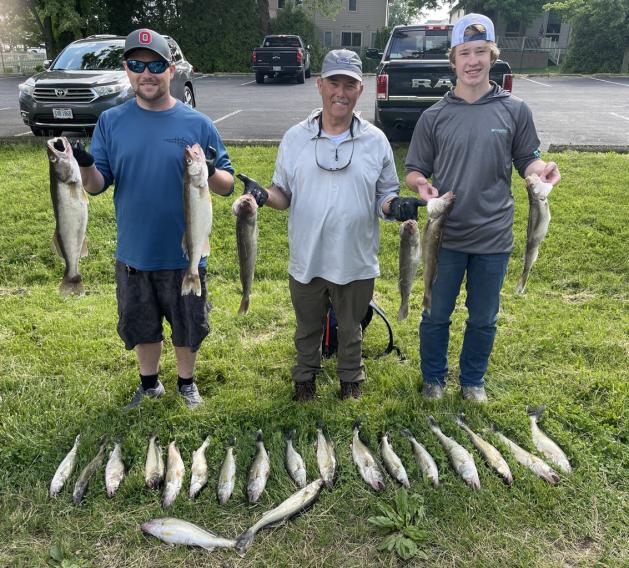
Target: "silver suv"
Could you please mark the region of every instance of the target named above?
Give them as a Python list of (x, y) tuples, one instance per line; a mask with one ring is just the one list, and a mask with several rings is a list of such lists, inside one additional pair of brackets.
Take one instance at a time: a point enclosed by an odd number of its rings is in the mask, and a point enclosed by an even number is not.
[[(125, 37), (110, 35), (94, 35), (69, 44), (52, 62), (44, 61), (45, 70), (31, 77), (19, 85), (19, 102), (22, 119), (31, 129), (36, 136), (59, 136), (63, 130), (91, 134), (100, 113), (133, 97), (134, 93), (122, 65)], [(176, 70), (171, 86), (171, 94), (193, 109), (195, 105), (192, 65), (185, 59), (179, 46), (172, 38), (165, 36), (169, 44)]]

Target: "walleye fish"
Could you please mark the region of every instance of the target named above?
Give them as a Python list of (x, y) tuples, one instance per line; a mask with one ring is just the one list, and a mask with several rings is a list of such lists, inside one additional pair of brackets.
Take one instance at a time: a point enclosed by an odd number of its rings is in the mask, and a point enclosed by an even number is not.
[(145, 467), (145, 481), (147, 486), (152, 489), (156, 489), (163, 483), (165, 470), (162, 450), (157, 441), (157, 437), (154, 432), (150, 435)]
[(228, 501), (232, 494), (234, 488), (236, 471), (236, 464), (233, 452), (233, 447), (235, 443), (235, 438), (232, 437), (229, 442), (224, 460), (220, 470), (217, 488), (217, 494), (220, 505), (224, 505)]
[(317, 498), (324, 484), (323, 480), (319, 478), (297, 492), (283, 502), (275, 508), (267, 512), (251, 527), (236, 539), (236, 549), (241, 555), (245, 553), (251, 545), (257, 532), (266, 527), (278, 524), (304, 510), (310, 506)]
[(380, 452), (386, 469), (393, 478), (406, 488), (410, 488), (410, 485), (406, 471), (402, 462), (398, 455), (394, 451), (388, 440), (387, 434), (385, 434), (381, 437), (380, 448)]
[(186, 145), (185, 154), (185, 166), (183, 190), (183, 194), (185, 221), (185, 229), (182, 242), (182, 248), (189, 261), (188, 267), (182, 281), (181, 295), (187, 295), (193, 293), (197, 296), (201, 296), (202, 288), (198, 270), (198, 266), (202, 257), (210, 255), (209, 238), (212, 226), (212, 206), (209, 193), (208, 178), (208, 170), (203, 150), (199, 144), (195, 144), (191, 147)]
[(207, 436), (205, 440), (202, 444), (193, 454), (191, 469), (191, 476), (189, 492), (190, 499), (194, 499), (206, 484), (208, 479), (208, 468), (205, 453), (210, 441), (210, 436)]
[(223, 538), (186, 521), (174, 518), (161, 518), (142, 523), (141, 528), (143, 532), (151, 535), (168, 544), (172, 545), (179, 544), (189, 546), (197, 546), (205, 549), (210, 552), (217, 548), (234, 548), (236, 544), (236, 540)]
[(368, 447), (364, 444), (360, 438), (360, 421), (358, 420), (354, 423), (353, 430), (353, 439), (351, 444), (353, 461), (357, 465), (359, 472), (366, 483), (372, 487), (375, 491), (381, 491), (385, 489), (384, 477)]
[(505, 483), (510, 486), (513, 482), (513, 477), (509, 466), (500, 453), (495, 447), (471, 430), (464, 420), (464, 415), (461, 414), (454, 419), (457, 425), (463, 429), (468, 435), (473, 444), (479, 452), (488, 465), (496, 471), (502, 478)]
[(88, 487), (89, 482), (98, 469), (102, 466), (104, 459), (106, 444), (104, 441), (100, 447), (98, 454), (93, 458), (83, 470), (75, 484), (73, 494), (73, 501), (75, 505), (79, 505), (83, 499)]
[(239, 262), (240, 274), (240, 279), (243, 291), (241, 303), (238, 313), (242, 315), (247, 313), (249, 307), (250, 297), (254, 276), (257, 253), (258, 232), (257, 217), (257, 211), (258, 207), (254, 198), (251, 194), (246, 194), (237, 199), (233, 204), (232, 211), (236, 217), (236, 239)]
[(545, 462), (538, 457), (530, 453), (505, 436), (493, 425), (492, 430), (495, 434), (510, 450), (515, 459), (522, 465), (534, 472), (538, 476), (554, 486), (560, 479), (559, 475)]
[(88, 200), (82, 184), (79, 166), (73, 155), (72, 148), (66, 137), (59, 137), (48, 140), (47, 147), (50, 175), (50, 189), (56, 224), (53, 239), (53, 248), (64, 261), (66, 266), (63, 278), (58, 290), (63, 297), (71, 294), (82, 295), (86, 292), (79, 269), (79, 259), (87, 255), (86, 234), (88, 219)]
[(433, 417), (429, 415), (428, 421), (431, 431), (435, 434), (446, 451), (455, 470), (470, 487), (475, 490), (480, 490), (480, 481), (473, 457), (466, 449), (451, 438), (445, 435), (441, 430)]
[(408, 305), (411, 292), (421, 257), (421, 249), (419, 228), (416, 220), (411, 219), (404, 222), (400, 225), (399, 272), (399, 278), (398, 283), (401, 300), (397, 318), (398, 323), (407, 318), (409, 309)]
[(333, 443), (327, 439), (323, 431), (324, 427), (322, 422), (319, 422), (317, 429), (317, 435), (316, 450), (317, 462), (321, 477), (328, 488), (331, 489), (333, 485), (336, 468), (336, 461)]
[(52, 499), (57, 496), (65, 483), (72, 473), (76, 463), (77, 453), (81, 439), (81, 434), (78, 434), (75, 439), (74, 445), (61, 462), (57, 468), (50, 485), (49, 495)]
[(304, 461), (301, 455), (293, 448), (293, 441), (295, 434), (295, 430), (291, 430), (285, 434), (286, 441), (285, 464), (287, 470), (291, 478), (294, 480), (298, 487), (303, 488), (306, 484), (306, 471)]
[(516, 289), (516, 293), (523, 293), (531, 270), (538, 257), (539, 252), (539, 248), (547, 233), (551, 217), (549, 205), (547, 198), (553, 188), (552, 184), (543, 182), (541, 180), (537, 174), (532, 174), (526, 177), (526, 186), (529, 202), (529, 213), (527, 229), (527, 240), (524, 261), (524, 265), (523, 272), (517, 284)]
[(169, 444), (164, 489), (162, 503), (162, 507), (166, 508), (172, 505), (179, 493), (182, 485), (185, 473), (185, 467), (179, 451), (174, 441)]
[(546, 407), (542, 406), (538, 408), (528, 408), (527, 411), (530, 419), (532, 436), (535, 447), (551, 462), (557, 466), (562, 472), (567, 474), (572, 472), (572, 468), (566, 455), (561, 448), (542, 431), (538, 426), (538, 421)]
[(258, 430), (256, 440), (257, 452), (250, 469), (247, 489), (248, 497), (250, 503), (256, 503), (264, 490), (270, 473), (270, 464), (269, 457), (266, 451), (263, 440), (262, 430)]
[(424, 290), (423, 307), (430, 315), (432, 298), (432, 287), (437, 275), (437, 264), (441, 243), (443, 230), (446, 220), (450, 213), (454, 205), (455, 199), (455, 194), (450, 191), (438, 198), (430, 199), (427, 203), (427, 222), (424, 230), (422, 254), (423, 264)]
[(105, 468), (105, 482), (107, 493), (110, 498), (113, 497), (124, 477), (125, 473), (125, 467), (122, 459), (121, 446), (121, 442), (115, 442), (114, 447), (111, 453)]
[(408, 439), (411, 445), (416, 462), (422, 474), (424, 482), (429, 482), (436, 488), (439, 484), (438, 469), (436, 463), (431, 455), (422, 444), (416, 440), (408, 429), (401, 429), (400, 434)]

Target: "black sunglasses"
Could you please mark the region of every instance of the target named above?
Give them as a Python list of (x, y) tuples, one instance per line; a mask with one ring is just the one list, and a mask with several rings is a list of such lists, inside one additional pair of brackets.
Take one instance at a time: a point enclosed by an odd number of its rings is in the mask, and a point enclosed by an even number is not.
[(133, 59), (126, 60), (128, 69), (134, 73), (140, 74), (144, 72), (145, 68), (147, 68), (151, 74), (162, 74), (168, 69), (170, 65), (167, 61), (163, 60), (158, 60), (147, 62), (137, 60)]
[[(348, 162), (343, 165), (339, 166), (328, 167), (323, 165), (319, 162), (317, 150), (318, 142), (321, 138), (322, 126), (322, 117), (320, 114), (318, 118), (319, 126), (318, 135), (315, 138), (315, 157), (316, 165), (322, 170), (330, 172), (342, 171), (349, 167), (352, 161), (355, 145), (355, 141), (353, 133), (353, 130), (354, 116), (350, 124), (350, 134), (352, 143), (352, 147)], [(335, 151), (335, 161), (338, 161), (338, 146)]]

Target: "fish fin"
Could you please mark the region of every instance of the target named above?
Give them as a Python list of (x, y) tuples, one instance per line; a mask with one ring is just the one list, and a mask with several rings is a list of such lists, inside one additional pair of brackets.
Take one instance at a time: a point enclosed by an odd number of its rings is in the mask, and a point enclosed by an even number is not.
[(527, 278), (524, 277), (524, 274), (518, 281), (517, 286), (516, 284), (515, 292), (518, 294), (523, 294), (525, 290)]
[(429, 415), (427, 418), (428, 423), (430, 426), (439, 427), (438, 423), (432, 415)]
[(192, 293), (198, 297), (200, 297), (202, 292), (202, 288), (200, 278), (198, 274), (193, 274), (186, 272), (183, 278), (181, 290), (181, 295), (183, 296), (188, 295)]
[(245, 315), (247, 312), (249, 308), (249, 301), (250, 303), (249, 297), (243, 297), (238, 311), (238, 315)]
[(413, 437), (413, 436), (409, 429), (405, 428), (404, 428), (400, 430), (400, 435), (404, 437), (409, 438)]
[(403, 305), (405, 306), (400, 306), (397, 317), (398, 324), (404, 320), (408, 317), (409, 310), (408, 305)]
[(181, 244), (182, 251), (187, 260), (188, 258), (189, 260), (189, 253), (187, 244), (185, 230), (184, 232)]
[(215, 547), (211, 546), (204, 546), (200, 548), (202, 548), (208, 552), (213, 552), (215, 549)]
[(85, 290), (81, 275), (80, 274), (70, 278), (65, 275), (60, 284), (59, 288), (59, 292), (61, 296), (66, 297), (70, 295), (82, 296), (85, 294)]
[(537, 419), (539, 419), (544, 411), (546, 406), (542, 405), (538, 407), (533, 407), (529, 406), (528, 405), (526, 410), (528, 415)]
[(353, 424), (352, 429), (360, 429), (362, 421), (362, 419), (363, 418), (360, 417), (356, 418)]
[(236, 442), (236, 438), (233, 436), (231, 436), (228, 440), (228, 445), (230, 446), (234, 446)]
[(56, 231), (54, 232), (52, 241), (51, 246), (52, 251), (56, 254), (61, 258), (63, 258), (63, 254), (61, 248), (58, 237), (58, 233)]
[(89, 256), (88, 255), (87, 238), (85, 237), (82, 244), (80, 255), (81, 259), (83, 257)]

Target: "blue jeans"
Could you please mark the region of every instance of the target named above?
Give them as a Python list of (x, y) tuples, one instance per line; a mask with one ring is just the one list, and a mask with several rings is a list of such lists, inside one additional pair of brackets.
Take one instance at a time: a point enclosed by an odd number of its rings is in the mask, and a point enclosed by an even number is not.
[(499, 310), (500, 292), (506, 272), (510, 254), (468, 254), (442, 248), (439, 254), (436, 279), (433, 284), (431, 313), (423, 312), (419, 330), (421, 367), (424, 382), (428, 383), (444, 385), (448, 369), (448, 351), (450, 319), (465, 275), (467, 273), (466, 283), (468, 316), (460, 358), (460, 386), (482, 386), (496, 332), (497, 315)]

